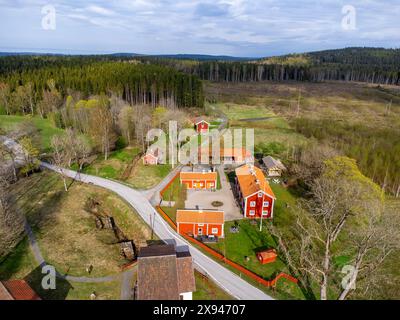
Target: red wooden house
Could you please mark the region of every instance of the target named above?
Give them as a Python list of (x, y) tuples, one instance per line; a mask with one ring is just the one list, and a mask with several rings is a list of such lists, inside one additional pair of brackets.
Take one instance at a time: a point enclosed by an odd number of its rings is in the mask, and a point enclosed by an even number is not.
[(146, 154), (143, 158), (143, 163), (146, 165), (157, 165), (163, 162), (163, 153), (161, 149), (159, 148), (149, 148), (146, 153)]
[(42, 300), (33, 290), (28, 283), (24, 280), (10, 280), (6, 281), (0, 281), (0, 300)]
[(186, 185), (188, 189), (194, 189), (203, 190), (216, 189), (217, 187), (217, 179), (218, 175), (217, 172), (183, 172), (183, 170), (180, 174), (180, 180), (181, 184), (185, 184)]
[(235, 170), (236, 176), (236, 185), (235, 190), (241, 204), (243, 213), (246, 218), (273, 218), (273, 214), (274, 202), (276, 198), (272, 190), (261, 169), (249, 164), (240, 167)]
[(209, 236), (224, 237), (224, 211), (202, 210), (177, 210), (176, 216), (177, 230), (179, 234), (185, 234), (196, 237), (199, 236)]
[(194, 121), (195, 130), (200, 134), (207, 134), (209, 131), (210, 127), (210, 123), (208, 123), (205, 119), (201, 118), (196, 118)]
[(261, 264), (267, 264), (275, 262), (277, 258), (277, 253), (275, 249), (271, 249), (269, 250), (261, 251), (256, 254), (257, 258)]

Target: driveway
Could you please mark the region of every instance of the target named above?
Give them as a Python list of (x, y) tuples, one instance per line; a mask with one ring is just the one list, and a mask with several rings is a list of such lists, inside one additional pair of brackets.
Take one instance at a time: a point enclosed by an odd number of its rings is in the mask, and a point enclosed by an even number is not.
[[(243, 215), (241, 214), (240, 209), (237, 205), (230, 185), (224, 172), (223, 166), (218, 166), (218, 172), (220, 179), (221, 185), (221, 189), (216, 191), (202, 191), (188, 190), (187, 195), (187, 199), (185, 202), (185, 209), (195, 209), (197, 206), (201, 209), (214, 209), (223, 210), (225, 213), (225, 221), (231, 221), (243, 219)], [(223, 202), (223, 206), (219, 207), (215, 207), (211, 204), (215, 201)]]

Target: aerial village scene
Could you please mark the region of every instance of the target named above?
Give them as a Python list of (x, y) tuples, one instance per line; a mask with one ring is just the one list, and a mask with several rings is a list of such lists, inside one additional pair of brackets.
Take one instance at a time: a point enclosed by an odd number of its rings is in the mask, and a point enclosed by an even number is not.
[(77, 1), (61, 0), (55, 5), (41, 0), (0, 1), (0, 231), (0, 307), (8, 300), (81, 301), (96, 307), (96, 301), (131, 301), (133, 311), (152, 304), (137, 301), (178, 301), (175, 306), (206, 301), (210, 306), (224, 300), (237, 308), (240, 301), (313, 300), (400, 300), (400, 59), (398, 23), (400, 4), (389, 1), (354, 1), (354, 7), (339, 1), (316, 1), (178, 0)]

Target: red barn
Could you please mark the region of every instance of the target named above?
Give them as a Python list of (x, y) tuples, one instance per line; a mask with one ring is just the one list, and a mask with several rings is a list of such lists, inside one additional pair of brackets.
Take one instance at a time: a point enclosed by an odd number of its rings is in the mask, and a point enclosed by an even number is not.
[(218, 175), (217, 172), (181, 172), (180, 175), (180, 180), (181, 184), (186, 184), (187, 188), (190, 189), (196, 189), (200, 190), (215, 189), (217, 188), (217, 179)]
[(257, 253), (257, 258), (261, 264), (267, 264), (275, 262), (277, 258), (277, 254), (275, 249), (272, 249), (263, 251)]
[(200, 134), (207, 134), (209, 131), (210, 125), (207, 121), (202, 118), (197, 118), (194, 120), (195, 130)]
[(147, 151), (146, 155), (143, 158), (143, 163), (146, 165), (157, 165), (163, 162), (163, 153), (161, 149), (159, 148), (149, 148)]
[(0, 282), (0, 300), (42, 300), (33, 290), (26, 281), (22, 280), (10, 280), (6, 281)]
[(177, 210), (176, 218), (177, 228), (178, 233), (190, 235), (195, 237), (200, 236), (211, 236), (224, 237), (224, 211), (202, 210)]
[(276, 198), (272, 190), (261, 169), (249, 164), (240, 167), (235, 170), (236, 176), (236, 186), (235, 190), (241, 204), (243, 213), (246, 218), (273, 218), (273, 214), (274, 202)]

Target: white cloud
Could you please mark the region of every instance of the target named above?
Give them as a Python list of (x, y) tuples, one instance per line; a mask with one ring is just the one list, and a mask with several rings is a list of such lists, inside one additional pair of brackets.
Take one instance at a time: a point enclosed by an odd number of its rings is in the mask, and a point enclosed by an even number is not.
[[(88, 4), (77, 0), (57, 0), (56, 6), (57, 14), (61, 21), (55, 35), (64, 40), (64, 48), (77, 48), (83, 45), (91, 48), (98, 46), (98, 50), (129, 51), (148, 53), (169, 52), (191, 52), (199, 50), (203, 53), (225, 53), (249, 56), (254, 55), (267, 55), (273, 52), (306, 51), (329, 47), (341, 47), (350, 45), (381, 46), (399, 46), (398, 18), (400, 7), (398, 0), (352, 0), (351, 4), (357, 9), (357, 30), (345, 33), (341, 28), (342, 6), (348, 4), (347, 0), (200, 0), (90, 0)], [(4, 30), (13, 30), (13, 38), (0, 34), (0, 43), (6, 47), (13, 45), (25, 46), (28, 38), (39, 46), (50, 47), (49, 40), (41, 33), (31, 32), (40, 29), (40, 6), (48, 3), (49, 0), (0, 0), (0, 27)]]
[(106, 8), (94, 5), (92, 5), (87, 7), (87, 10), (93, 13), (94, 13), (106, 16), (111, 16), (115, 14), (115, 12), (111, 10), (107, 9)]

